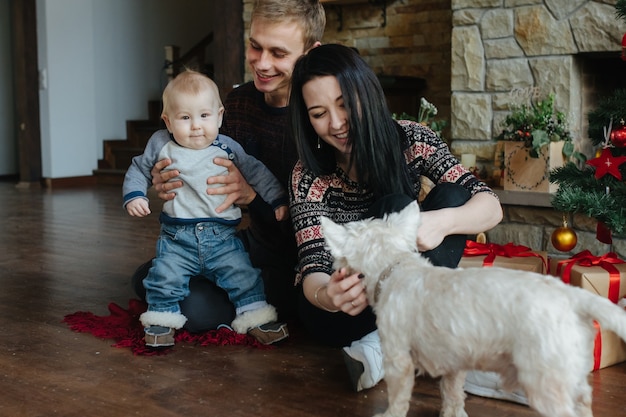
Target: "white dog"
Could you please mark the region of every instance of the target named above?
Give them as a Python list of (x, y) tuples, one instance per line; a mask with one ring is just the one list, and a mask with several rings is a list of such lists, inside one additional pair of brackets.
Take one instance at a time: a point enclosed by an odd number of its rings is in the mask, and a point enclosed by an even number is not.
[(417, 252), (416, 241), (420, 215), (418, 206), (415, 201), (402, 211), (388, 215), (385, 219), (371, 219), (339, 225), (326, 218), (321, 219), (327, 245), (335, 259), (335, 269), (344, 267), (363, 273), (368, 302), (374, 309), (382, 345), (385, 380), (387, 384), (389, 405), (383, 417), (403, 417), (407, 414), (416, 372), (441, 378), (442, 411), (440, 415), (446, 417), (467, 417), (464, 407), (465, 394), (463, 390), (466, 370), (494, 371), (501, 374), (505, 387), (510, 390), (521, 388), (526, 392), (530, 405), (545, 417), (591, 417), (591, 388), (587, 380), (593, 362), (594, 318), (604, 328), (616, 332), (622, 339), (626, 339), (626, 312), (606, 299), (579, 288), (566, 285), (557, 278), (524, 271), (496, 268), (482, 268), (452, 269), (434, 266)]

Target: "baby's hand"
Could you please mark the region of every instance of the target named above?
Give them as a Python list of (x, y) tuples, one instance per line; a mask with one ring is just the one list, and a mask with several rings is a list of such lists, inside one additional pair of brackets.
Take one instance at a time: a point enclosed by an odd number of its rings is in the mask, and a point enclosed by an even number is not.
[(142, 198), (136, 198), (128, 203), (126, 206), (127, 211), (129, 215), (137, 217), (145, 217), (151, 213), (149, 206), (148, 201)]
[(281, 221), (285, 220), (289, 218), (289, 213), (288, 208), (286, 205), (282, 205), (275, 209), (275, 217), (277, 221)]

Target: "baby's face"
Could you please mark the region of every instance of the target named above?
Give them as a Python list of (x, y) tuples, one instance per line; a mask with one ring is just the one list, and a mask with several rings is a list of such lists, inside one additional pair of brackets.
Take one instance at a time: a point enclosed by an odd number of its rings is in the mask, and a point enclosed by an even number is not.
[(207, 89), (197, 94), (179, 93), (172, 97), (170, 110), (163, 118), (169, 131), (172, 133), (177, 143), (184, 147), (194, 149), (202, 149), (208, 147), (216, 138), (219, 132), (221, 126), (224, 109), (211, 91)]

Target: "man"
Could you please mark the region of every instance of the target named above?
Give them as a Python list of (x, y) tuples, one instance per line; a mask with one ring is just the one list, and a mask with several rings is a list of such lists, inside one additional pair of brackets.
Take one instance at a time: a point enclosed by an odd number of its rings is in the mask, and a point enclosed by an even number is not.
[[(257, 0), (253, 8), (246, 58), (253, 80), (233, 90), (224, 100), (225, 112), (221, 132), (239, 142), (247, 152), (265, 164), (286, 188), (290, 172), (297, 158), (295, 146), (287, 131), (287, 107), (292, 70), (298, 58), (320, 44), (326, 21), (324, 9), (318, 0)], [(272, 210), (249, 185), (231, 161), (217, 158), (214, 163), (224, 166), (228, 171), (227, 175), (212, 177), (207, 180), (207, 184), (221, 184), (215, 188), (208, 188), (206, 193), (228, 195), (218, 210), (222, 210), (233, 204), (247, 206), (250, 220), (249, 227), (240, 231), (240, 235), (255, 267), (262, 270), (268, 302), (276, 306), (280, 320), (288, 320), (296, 317), (297, 294), (294, 285), (296, 258), (296, 246), (290, 221), (277, 222)], [(181, 309), (188, 319), (185, 327), (191, 331), (204, 331), (232, 321), (233, 308), (223, 292), (205, 280), (192, 278), (189, 296), (181, 304)], [(167, 182), (179, 175), (179, 171), (163, 171), (172, 162), (166, 159), (158, 162), (152, 170), (153, 183), (161, 198), (167, 200), (175, 198), (177, 188), (185, 185), (180, 181)], [(152, 261), (139, 267), (133, 279), (135, 289), (139, 296), (143, 295), (142, 281)]]

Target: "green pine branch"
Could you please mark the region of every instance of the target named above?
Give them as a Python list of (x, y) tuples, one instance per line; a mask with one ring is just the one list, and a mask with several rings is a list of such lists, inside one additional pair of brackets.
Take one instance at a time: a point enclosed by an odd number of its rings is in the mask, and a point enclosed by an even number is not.
[[(626, 119), (626, 89), (618, 89), (610, 96), (606, 97), (600, 101), (595, 109), (588, 114), (589, 127), (588, 130), (588, 135), (593, 144), (597, 146), (603, 143), (604, 139), (604, 128), (607, 128), (611, 120), (613, 121), (613, 127), (617, 127), (622, 119)], [(622, 1), (626, 4), (626, 0)]]
[[(552, 206), (557, 210), (564, 212), (584, 214), (606, 224), (615, 235), (622, 236), (626, 235), (626, 182), (618, 180), (611, 175), (606, 175), (599, 179), (595, 179), (595, 169), (587, 165), (580, 169), (574, 163), (569, 163), (550, 172), (550, 181), (559, 184), (558, 190), (553, 197)], [(604, 145), (605, 137), (604, 132), (612, 121), (613, 128), (619, 125), (626, 117), (626, 89), (615, 90), (612, 95), (600, 101), (595, 109), (588, 114), (588, 135), (592, 143), (596, 146)], [(626, 21), (626, 0), (617, 0), (615, 6), (615, 13), (617, 18)], [(613, 148), (614, 156), (626, 154), (626, 148)], [(619, 171), (625, 179), (626, 167), (622, 166)]]
[(581, 190), (568, 187), (562, 187), (553, 198), (552, 203), (553, 207), (558, 211), (583, 214), (602, 222), (617, 235), (623, 235), (626, 231), (626, 213), (624, 208), (626, 203), (626, 196), (616, 196), (613, 194), (605, 194), (597, 191), (591, 192), (582, 192)]
[(604, 223), (617, 235), (623, 235), (626, 231), (626, 183), (617, 179), (610, 175), (606, 175), (598, 180), (594, 177), (595, 170), (587, 166), (580, 170), (574, 163), (569, 163), (552, 171), (550, 177), (551, 182), (558, 183), (559, 187), (552, 200), (552, 206), (559, 211), (573, 213), (581, 213)]
[(624, 19), (625, 23), (626, 21), (626, 0), (617, 0), (616, 5), (616, 15), (618, 19)]

